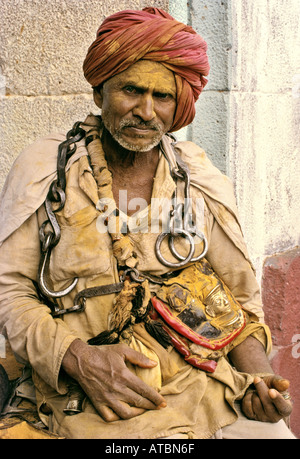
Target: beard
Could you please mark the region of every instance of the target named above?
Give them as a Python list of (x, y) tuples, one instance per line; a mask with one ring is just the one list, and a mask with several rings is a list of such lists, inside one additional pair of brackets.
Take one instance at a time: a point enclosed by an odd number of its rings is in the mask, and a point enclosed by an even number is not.
[[(145, 152), (149, 151), (160, 143), (161, 139), (165, 133), (164, 131), (158, 123), (152, 121), (150, 122), (145, 121), (125, 120), (121, 120), (119, 125), (117, 129), (113, 132), (112, 126), (109, 120), (102, 118), (103, 124), (110, 134), (115, 141), (120, 145), (127, 150), (137, 152)], [(123, 137), (122, 133), (122, 129), (127, 127), (131, 127), (153, 129), (153, 135), (151, 139), (149, 139), (147, 143), (143, 145), (137, 145), (133, 142), (126, 141)], [(144, 136), (138, 134), (134, 137), (139, 138), (144, 138)]]

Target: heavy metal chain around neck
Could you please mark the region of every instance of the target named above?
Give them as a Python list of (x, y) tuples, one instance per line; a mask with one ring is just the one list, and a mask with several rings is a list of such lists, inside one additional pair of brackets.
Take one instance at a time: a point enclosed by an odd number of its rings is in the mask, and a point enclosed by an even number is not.
[[(77, 122), (67, 134), (67, 139), (59, 145), (57, 164), (57, 178), (50, 186), (45, 202), (45, 208), (48, 219), (40, 227), (41, 257), (38, 276), (38, 287), (43, 297), (54, 301), (51, 305), (53, 317), (69, 312), (82, 311), (85, 306), (85, 298), (79, 295), (82, 301), (67, 309), (60, 309), (55, 300), (68, 294), (72, 291), (78, 282), (78, 277), (66, 288), (57, 292), (50, 290), (45, 281), (45, 270), (52, 250), (58, 243), (60, 239), (60, 228), (56, 218), (55, 213), (63, 209), (65, 202), (65, 195), (66, 179), (65, 170), (68, 159), (76, 152), (76, 143), (86, 136), (86, 144), (98, 189), (99, 199), (105, 197), (114, 201), (112, 190), (112, 177), (107, 165), (100, 137), (99, 127), (92, 128), (88, 133), (80, 127), (81, 122)], [(170, 216), (170, 231), (159, 234), (155, 246), (155, 252), (158, 259), (165, 266), (175, 269), (181, 268), (189, 263), (198, 261), (206, 255), (208, 245), (204, 234), (188, 221), (189, 216), (183, 212), (183, 204), (177, 202), (177, 189), (174, 195), (174, 203)], [(146, 278), (156, 283), (161, 283), (160, 279), (140, 273), (137, 269), (137, 260), (133, 252), (133, 246), (129, 238), (120, 231), (109, 231), (113, 242), (113, 252), (120, 266), (127, 266), (126, 273), (131, 275), (133, 282), (143, 282)], [(175, 138), (172, 146), (176, 159), (176, 166), (171, 171), (172, 175), (175, 180), (179, 179), (184, 181), (184, 201), (190, 203), (190, 177), (188, 168), (175, 151)], [(190, 247), (186, 257), (179, 254), (175, 247), (174, 240), (179, 237), (183, 237), (188, 240)], [(178, 261), (172, 262), (165, 259), (161, 252), (161, 244), (165, 238), (168, 238), (168, 243), (171, 253)], [(196, 258), (194, 237), (199, 238), (203, 243), (203, 250)], [(121, 291), (122, 281), (116, 285), (116, 292)], [(114, 228), (119, 228), (119, 221), (114, 221)], [(111, 294), (115, 289), (109, 289)], [(99, 295), (106, 294), (99, 291)], [(116, 212), (115, 218), (119, 220)]]

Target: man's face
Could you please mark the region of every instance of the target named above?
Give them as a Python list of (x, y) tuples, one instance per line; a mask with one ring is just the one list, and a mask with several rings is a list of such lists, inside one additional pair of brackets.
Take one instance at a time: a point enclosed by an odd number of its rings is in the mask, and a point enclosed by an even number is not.
[(128, 69), (106, 81), (100, 92), (94, 92), (95, 103), (102, 109), (102, 117), (104, 125), (111, 135), (120, 145), (128, 150), (142, 152), (149, 151), (159, 143), (162, 137), (172, 127), (176, 106), (176, 86), (173, 73), (160, 64), (155, 62), (143, 60), (132, 65)]

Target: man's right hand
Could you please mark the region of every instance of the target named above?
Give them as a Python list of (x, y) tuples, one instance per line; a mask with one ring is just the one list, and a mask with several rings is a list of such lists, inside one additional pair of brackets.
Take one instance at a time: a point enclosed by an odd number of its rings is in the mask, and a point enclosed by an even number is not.
[(128, 369), (125, 362), (127, 361), (142, 368), (152, 368), (158, 364), (124, 344), (104, 345), (97, 347), (91, 346), (78, 339), (71, 344), (64, 357), (62, 362), (62, 366), (66, 373), (78, 382), (88, 397), (95, 408), (105, 421), (114, 421), (118, 419), (128, 419), (140, 415), (146, 410), (164, 408), (166, 405), (164, 398), (154, 389), (145, 383)]

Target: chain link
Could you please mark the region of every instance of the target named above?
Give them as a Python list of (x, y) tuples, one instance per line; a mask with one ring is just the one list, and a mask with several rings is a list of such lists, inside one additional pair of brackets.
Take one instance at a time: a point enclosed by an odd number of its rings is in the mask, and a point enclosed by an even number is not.
[(61, 235), (61, 231), (55, 214), (64, 208), (65, 202), (66, 174), (66, 166), (69, 159), (75, 152), (77, 148), (76, 143), (85, 137), (85, 131), (80, 126), (81, 122), (76, 122), (71, 130), (67, 134), (67, 139), (59, 145), (57, 163), (57, 178), (51, 184), (44, 204), (47, 218), (40, 227), (39, 235), (41, 246), (41, 257), (38, 276), (38, 285), (42, 294), (48, 298), (58, 298), (67, 295), (77, 284), (78, 278), (75, 278), (71, 284), (66, 288), (58, 292), (51, 291), (46, 284), (45, 279), (45, 274), (46, 266), (52, 250), (59, 242)]

